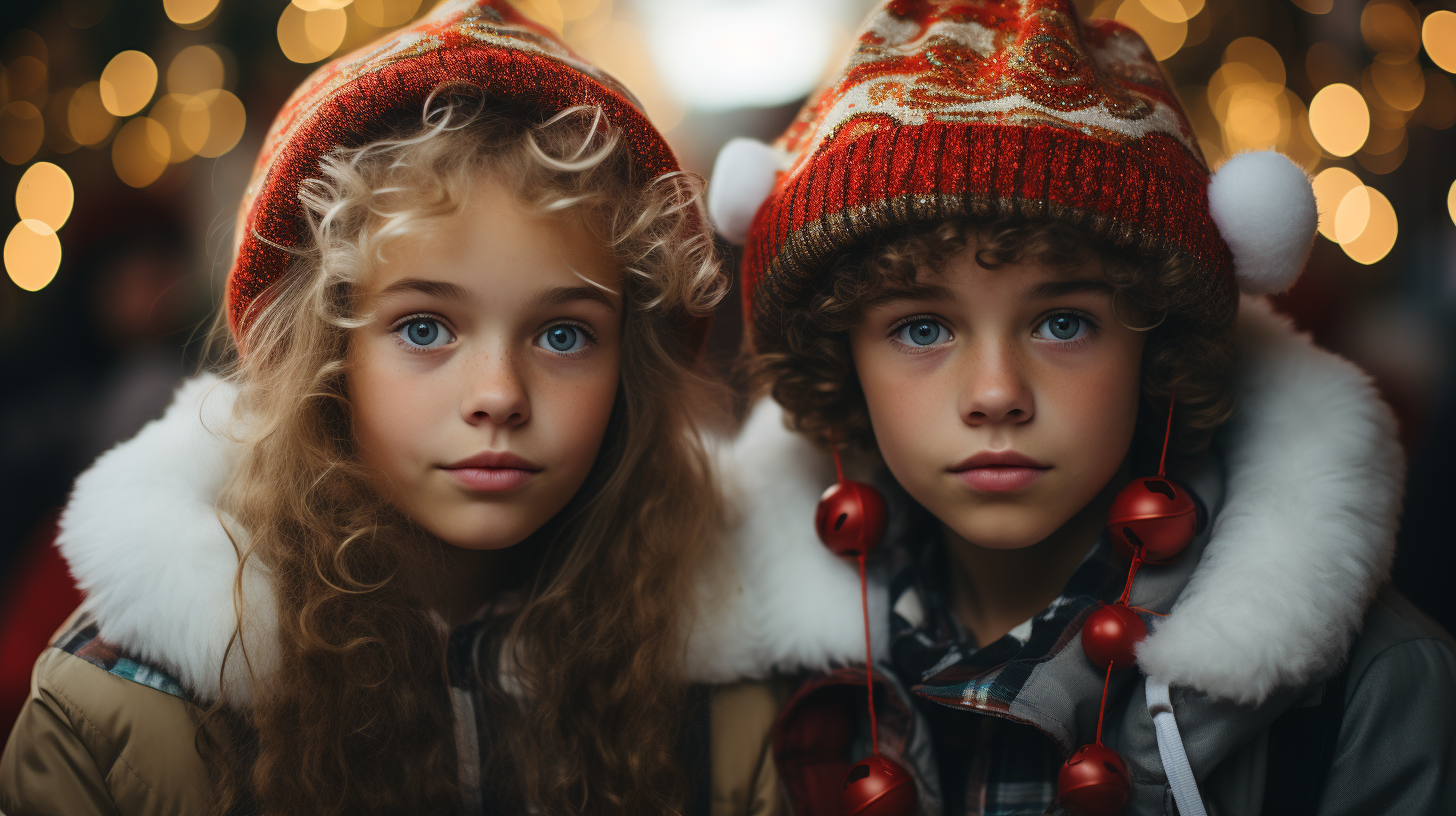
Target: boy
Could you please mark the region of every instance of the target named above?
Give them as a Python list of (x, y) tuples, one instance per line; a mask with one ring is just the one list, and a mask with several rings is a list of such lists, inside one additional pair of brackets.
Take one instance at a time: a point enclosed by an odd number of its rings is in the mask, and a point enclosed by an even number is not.
[[(872, 17), (842, 73), (808, 105), (771, 153), (777, 174), (721, 159), (714, 179), (772, 179), (771, 190), (714, 190), (718, 224), (748, 223), (743, 289), (750, 342), (777, 404), (762, 402), (725, 458), (729, 484), (745, 507), (737, 539), (742, 630), (720, 642), (725, 667), (754, 658), (761, 672), (790, 672), (796, 685), (776, 724), (773, 751), (796, 813), (837, 813), (849, 764), (869, 754), (857, 574), (813, 540), (814, 501), (832, 479), (826, 445), (857, 451), (889, 505), (889, 529), (870, 566), (879, 749), (914, 776), (923, 814), (1059, 813), (1076, 806), (1057, 791), (1062, 761), (1095, 738), (1125, 759), (1131, 786), (1123, 813), (1456, 813), (1456, 651), (1449, 637), (1385, 585), (1404, 476), (1392, 418), (1361, 371), (1313, 346), (1251, 296), (1287, 289), (1302, 268), (1316, 223), (1307, 177), (1277, 154), (1237, 156), (1212, 179), (1159, 65), (1135, 33), (1111, 21), (1080, 21), (1069, 2), (890, 2)], [(1197, 535), (1177, 559), (1137, 571), (1129, 602), (1152, 632), (1137, 648), (1137, 669), (1105, 673), (1082, 652), (1087, 616), (1118, 598), (1130, 570), (1103, 533), (1112, 501), (1131, 478), (1156, 473), (1171, 404), (1171, 475), (1198, 505)]]

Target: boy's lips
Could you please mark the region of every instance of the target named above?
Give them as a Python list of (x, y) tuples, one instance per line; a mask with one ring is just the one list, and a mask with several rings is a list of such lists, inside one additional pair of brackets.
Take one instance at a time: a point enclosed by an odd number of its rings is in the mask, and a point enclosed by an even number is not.
[(440, 468), (468, 490), (475, 492), (508, 492), (522, 487), (533, 477), (542, 470), (541, 466), (525, 458), (507, 451), (486, 451)]
[(983, 451), (948, 469), (969, 487), (980, 492), (1009, 492), (1022, 489), (1030, 485), (1051, 467), (1020, 453), (1009, 451)]

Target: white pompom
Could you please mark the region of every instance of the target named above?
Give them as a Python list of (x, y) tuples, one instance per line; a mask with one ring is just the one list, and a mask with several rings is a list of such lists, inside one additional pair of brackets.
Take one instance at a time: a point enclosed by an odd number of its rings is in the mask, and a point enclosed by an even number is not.
[(776, 153), (770, 146), (756, 140), (747, 138), (734, 138), (725, 144), (717, 156), (708, 190), (708, 206), (710, 215), (719, 232), (732, 243), (742, 245), (746, 240), (753, 217), (772, 191), (777, 178), (778, 160)]
[(1303, 269), (1311, 248), (1318, 221), (1318, 214), (1310, 180), (1303, 170), (1277, 151), (1239, 153), (1228, 160), (1212, 177), (1208, 190), (1211, 216), (1232, 253), (1238, 286), (1243, 292), (1253, 295), (1284, 292), (1291, 287)]

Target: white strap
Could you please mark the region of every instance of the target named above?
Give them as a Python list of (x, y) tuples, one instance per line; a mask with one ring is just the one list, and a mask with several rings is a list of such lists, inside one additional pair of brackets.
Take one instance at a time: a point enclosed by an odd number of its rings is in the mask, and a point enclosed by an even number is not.
[(1154, 723), (1159, 752), (1180, 816), (1207, 816), (1178, 728), (1171, 701), (1169, 684), (1165, 681), (1148, 678), (1145, 685), (1146, 705)]

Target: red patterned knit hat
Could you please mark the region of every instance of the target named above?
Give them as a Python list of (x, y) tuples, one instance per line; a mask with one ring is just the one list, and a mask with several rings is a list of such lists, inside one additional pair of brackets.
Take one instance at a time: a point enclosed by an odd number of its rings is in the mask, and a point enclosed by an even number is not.
[(737, 139), (721, 152), (710, 189), (710, 211), (725, 237), (746, 242), (743, 270), (744, 312), (756, 344), (777, 333), (783, 308), (793, 308), (839, 255), (905, 225), (1004, 215), (1066, 219), (1113, 243), (1156, 256), (1180, 255), (1192, 260), (1210, 315), (1232, 316), (1237, 287), (1253, 293), (1280, 291), (1293, 284), (1308, 254), (1318, 221), (1309, 180), (1302, 170), (1276, 152), (1243, 154), (1230, 160), (1212, 180), (1190, 126), (1160, 66), (1138, 34), (1113, 20), (1080, 20), (1069, 0), (891, 0), (872, 15), (838, 76), (817, 93), (774, 147)]
[[(381, 135), (380, 128), (403, 115), (419, 116), (429, 95), (444, 84), (464, 82), (478, 87), (493, 100), (528, 105), (549, 114), (577, 105), (599, 106), (621, 134), (645, 180), (679, 169), (673, 153), (624, 87), (574, 54), (548, 30), (524, 18), (505, 0), (445, 0), (427, 18), (383, 40), (320, 68), (294, 94), (279, 113), (268, 134), (241, 204), (235, 259), (228, 276), (225, 293), (228, 322), (234, 337), (240, 340), (253, 313), (266, 299), (266, 291), (289, 269), (293, 249), (308, 240), (298, 193), (301, 180), (318, 175), (319, 158), (337, 146), (358, 144)], [(706, 332), (689, 329), (690, 344)]]

